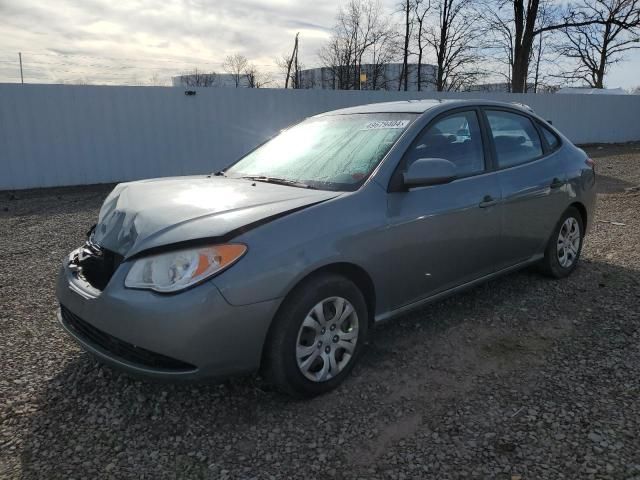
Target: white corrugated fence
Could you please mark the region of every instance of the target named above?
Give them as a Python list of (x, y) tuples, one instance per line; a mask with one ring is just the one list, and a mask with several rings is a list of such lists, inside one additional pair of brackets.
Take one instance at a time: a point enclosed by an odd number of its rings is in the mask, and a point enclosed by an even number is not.
[(113, 182), (162, 176), (207, 173), (225, 166), (279, 130), (309, 115), (342, 107), (375, 102), (423, 98), (482, 98), (526, 103), (577, 143), (607, 143), (640, 140), (640, 95), (609, 96), (536, 94), (504, 94), (359, 91), (206, 88), (197, 89), (197, 95), (186, 96), (183, 89), (170, 87), (84, 86), (0, 84), (0, 190)]

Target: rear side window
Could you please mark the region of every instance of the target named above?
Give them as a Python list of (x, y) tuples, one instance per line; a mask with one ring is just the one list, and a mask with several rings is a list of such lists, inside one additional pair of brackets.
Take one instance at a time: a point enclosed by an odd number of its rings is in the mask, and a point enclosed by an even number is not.
[(484, 159), (481, 135), (478, 119), (475, 111), (469, 111), (451, 114), (435, 122), (419, 134), (414, 143), (406, 153), (406, 166), (410, 165), (414, 161), (420, 158), (440, 158), (448, 160), (455, 164), (457, 168), (457, 176), (462, 177), (482, 172), (484, 168)]
[(487, 116), (493, 138), (497, 156), (497, 160), (499, 168), (506, 168), (522, 164), (542, 156), (543, 152), (540, 138), (531, 120), (525, 116), (509, 112), (493, 110), (487, 110)]
[(542, 131), (546, 141), (550, 149), (551, 150), (555, 150), (559, 144), (560, 143), (558, 138), (555, 133), (554, 133), (547, 127), (541, 124), (540, 123), (540, 128)]

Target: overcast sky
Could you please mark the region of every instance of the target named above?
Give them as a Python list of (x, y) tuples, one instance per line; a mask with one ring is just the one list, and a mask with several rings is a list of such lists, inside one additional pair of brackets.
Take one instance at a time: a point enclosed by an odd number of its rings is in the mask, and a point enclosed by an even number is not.
[[(263, 70), (275, 73), (274, 58), (291, 50), (295, 33), (300, 32), (300, 55), (304, 66), (318, 66), (317, 51), (327, 39), (341, 0), (74, 0), (0, 0), (0, 82), (19, 82), (17, 51), (23, 51), (25, 81), (33, 83), (81, 82), (115, 84), (160, 82), (168, 84), (171, 76), (195, 69), (223, 72), (222, 63), (225, 56), (232, 53), (243, 54)], [(636, 51), (625, 63), (612, 69), (607, 81), (609, 87), (631, 87), (640, 85), (640, 52)], [(395, 5), (395, 0), (385, 0), (389, 6)]]

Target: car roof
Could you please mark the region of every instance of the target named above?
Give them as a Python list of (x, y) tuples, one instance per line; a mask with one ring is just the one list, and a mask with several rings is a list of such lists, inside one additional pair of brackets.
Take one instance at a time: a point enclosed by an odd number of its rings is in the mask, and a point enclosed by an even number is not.
[(490, 106), (497, 106), (514, 108), (527, 111), (531, 113), (532, 109), (524, 104), (513, 102), (514, 103), (484, 100), (450, 99), (423, 99), (419, 100), (410, 100), (389, 102), (373, 103), (340, 109), (323, 113), (317, 116), (371, 113), (423, 113), (437, 106), (448, 104), (454, 107), (466, 105), (471, 106), (483, 105)]

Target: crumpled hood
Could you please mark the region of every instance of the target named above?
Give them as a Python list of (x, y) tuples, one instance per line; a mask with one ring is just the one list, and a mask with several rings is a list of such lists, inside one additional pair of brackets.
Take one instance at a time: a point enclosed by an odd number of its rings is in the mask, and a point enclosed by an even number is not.
[(175, 243), (211, 237), (220, 237), (247, 225), (338, 196), (340, 192), (314, 190), (222, 177), (195, 176), (148, 180), (118, 184), (109, 195), (102, 206), (92, 240), (102, 246), (125, 257), (129, 257), (147, 249)]

